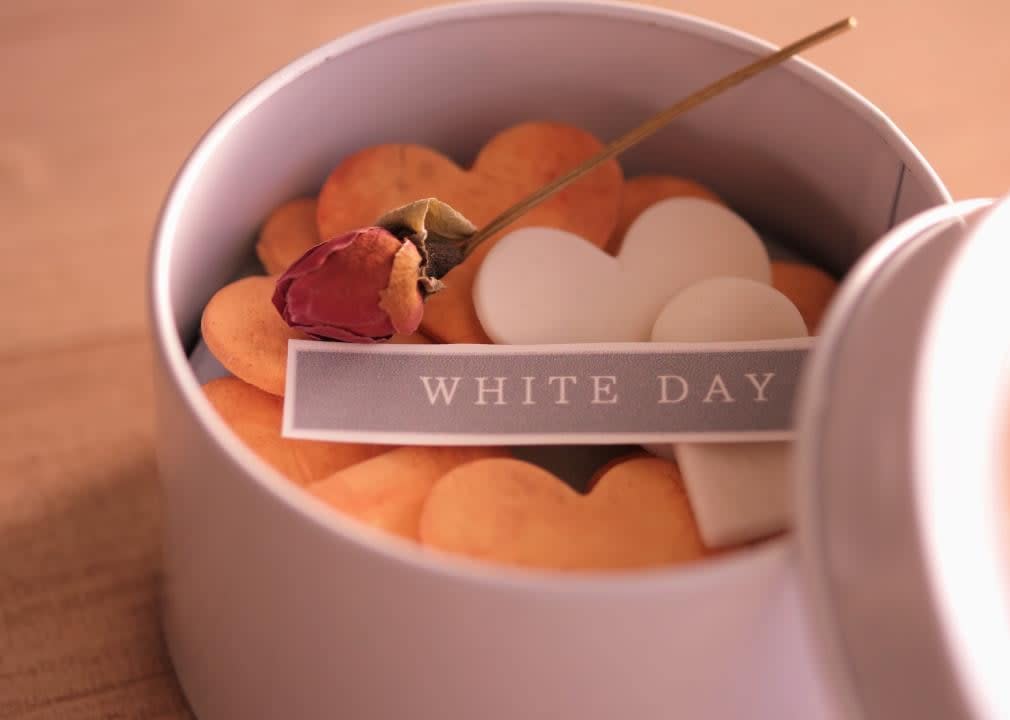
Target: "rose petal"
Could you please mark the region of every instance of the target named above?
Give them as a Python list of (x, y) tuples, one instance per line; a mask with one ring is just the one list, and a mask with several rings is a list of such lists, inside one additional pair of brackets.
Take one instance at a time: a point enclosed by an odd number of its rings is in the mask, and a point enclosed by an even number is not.
[(396, 331), (389, 314), (380, 305), (380, 294), (389, 284), (395, 257), (403, 249), (403, 242), (383, 228), (369, 227), (348, 233), (317, 245), (291, 266), (277, 281), (274, 297), (275, 306), (287, 324), (317, 338), (351, 342), (372, 342), (388, 340)]
[(407, 240), (394, 256), (387, 287), (379, 293), (379, 307), (386, 312), (398, 334), (412, 334), (420, 324), (423, 313), (423, 299), (418, 286), (419, 272), (421, 257), (416, 247)]

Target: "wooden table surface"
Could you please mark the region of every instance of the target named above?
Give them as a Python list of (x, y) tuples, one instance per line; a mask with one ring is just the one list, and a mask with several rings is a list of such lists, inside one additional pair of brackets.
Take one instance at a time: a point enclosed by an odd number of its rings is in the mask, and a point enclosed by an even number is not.
[[(0, 718), (191, 718), (162, 644), (158, 622), (160, 501), (154, 462), (150, 354), (145, 315), (145, 264), (156, 213), (172, 176), (202, 131), (243, 91), (281, 64), (343, 32), (429, 3), (409, 0), (2, 0), (0, 12), (0, 300), (5, 316), (0, 348)], [(959, 198), (1010, 191), (1010, 4), (988, 0), (815, 0), (689, 0), (652, 3), (708, 17), (781, 44), (845, 14), (858, 15), (860, 30), (806, 55), (875, 102), (903, 128)]]

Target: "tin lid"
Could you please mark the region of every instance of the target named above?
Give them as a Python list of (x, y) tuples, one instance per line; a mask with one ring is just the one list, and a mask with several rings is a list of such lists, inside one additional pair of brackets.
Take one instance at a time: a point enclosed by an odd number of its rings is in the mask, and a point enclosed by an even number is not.
[(1010, 325), (1007, 321), (1010, 293), (1006, 276), (1010, 265), (1010, 200), (1003, 200), (980, 218), (967, 243), (958, 251), (938, 290), (923, 337), (923, 350), (918, 372), (914, 433), (919, 443), (914, 471), (919, 484), (921, 528), (929, 570), (948, 649), (973, 716), (980, 717), (1010, 717), (1010, 684), (1005, 680), (1010, 663), (1010, 534), (1006, 531), (1010, 513), (1010, 466), (1007, 462), (1010, 436)]
[(1007, 387), (1010, 325), (1001, 309), (1010, 308), (1010, 202), (969, 201), (930, 210), (893, 229), (852, 269), (823, 325), (822, 336), (803, 377), (797, 412), (799, 432), (796, 443), (797, 531), (805, 590), (829, 681), (847, 718), (1010, 716), (1010, 687), (1004, 676), (1010, 664), (1010, 603), (1006, 582), (1007, 554), (1002, 525), (1010, 511), (1002, 492), (998, 436), (1010, 437), (1010, 391)]

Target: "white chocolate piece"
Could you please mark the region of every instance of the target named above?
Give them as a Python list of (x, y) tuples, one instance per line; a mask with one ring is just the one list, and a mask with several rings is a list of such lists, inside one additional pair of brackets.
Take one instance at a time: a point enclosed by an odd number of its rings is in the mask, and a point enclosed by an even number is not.
[(474, 307), (485, 333), (496, 344), (541, 344), (632, 340), (624, 313), (610, 309), (612, 291), (608, 291), (607, 284), (613, 285), (619, 276), (619, 262), (578, 235), (553, 228), (531, 227), (518, 230), (499, 240), (485, 258), (476, 274), (473, 291)]
[(784, 442), (762, 442), (758, 443), (709, 443), (679, 444), (674, 447), (675, 455), (702, 538), (708, 548), (717, 548), (731, 546), (762, 538), (787, 529), (792, 523), (792, 486), (789, 470), (791, 444)]
[[(790, 444), (783, 442), (759, 443), (683, 443), (673, 446), (673, 453), (680, 467), (686, 489), (704, 541), (708, 547), (723, 547), (764, 537), (787, 528), (791, 520), (789, 461)], [(702, 281), (682, 291), (668, 303), (657, 318), (652, 331), (652, 341), (685, 342), (741, 341), (801, 337), (807, 336), (806, 325), (798, 310), (783, 294), (769, 286), (745, 279), (721, 277)], [(651, 450), (667, 457), (670, 446)]]
[(712, 276), (734, 276), (770, 284), (771, 272), (767, 250), (758, 235), (743, 219), (720, 205), (693, 197), (666, 198), (643, 212), (630, 227), (616, 259), (575, 234), (539, 227), (520, 229), (499, 240), (486, 257), (476, 275), (473, 298), (476, 312), (487, 335), (498, 344), (525, 344), (648, 341), (655, 318), (670, 298), (691, 284)]
[(654, 342), (709, 342), (766, 340), (807, 337), (806, 327), (800, 312), (785, 295), (769, 285), (735, 277), (711, 277), (688, 287), (671, 299), (655, 318), (650, 339)]

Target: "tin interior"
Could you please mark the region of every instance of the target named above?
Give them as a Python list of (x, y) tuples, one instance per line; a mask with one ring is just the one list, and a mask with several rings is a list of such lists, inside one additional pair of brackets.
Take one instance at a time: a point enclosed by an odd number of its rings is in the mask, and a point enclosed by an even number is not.
[[(162, 225), (156, 263), (161, 265), (175, 325), (168, 342), (192, 352), (197, 381), (204, 382), (223, 372), (198, 343), (199, 316), (211, 294), (238, 275), (258, 271), (252, 248), (255, 232), (271, 209), (296, 195), (314, 193), (340, 159), (368, 145), (386, 142), (411, 142), (434, 146), (466, 166), (486, 139), (507, 126), (530, 119), (560, 120), (585, 127), (604, 139), (613, 138), (649, 114), (754, 58), (758, 44), (699, 22), (671, 42), (668, 28), (624, 18), (614, 9), (595, 5), (576, 16), (551, 11), (547, 4), (488, 17), (460, 17), (439, 27), (436, 54), (430, 29), (405, 29), (340, 53), (339, 61), (308, 58), (278, 74), (236, 107), (210, 132), (174, 191), (169, 207), (173, 222)], [(931, 170), (875, 109), (815, 69), (797, 61), (771, 71), (698, 108), (620, 158), (626, 176), (650, 173), (680, 174), (709, 185), (786, 254), (804, 257), (840, 277), (861, 253), (895, 223), (947, 198)], [(577, 486), (592, 473), (583, 462), (571, 471), (548, 451), (524, 448), (520, 455), (547, 465)], [(606, 59), (612, 80), (603, 83), (595, 70), (617, 22), (626, 41)], [(422, 55), (426, 63), (410, 63), (410, 72), (390, 72), (393, 61)], [(581, 42), (558, 44), (555, 38), (574, 32)], [(602, 461), (623, 450), (611, 448)], [(527, 50), (513, 53), (517, 41)]]

